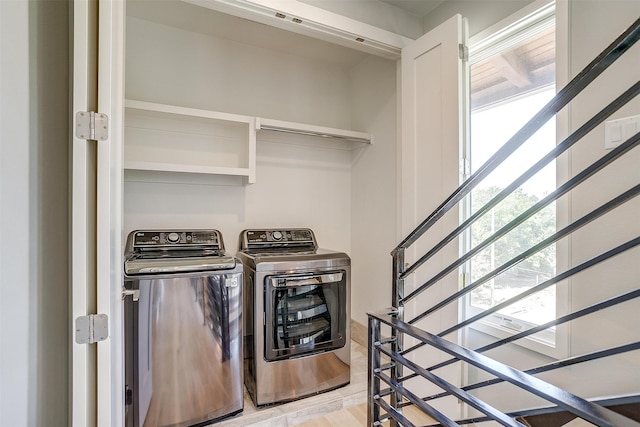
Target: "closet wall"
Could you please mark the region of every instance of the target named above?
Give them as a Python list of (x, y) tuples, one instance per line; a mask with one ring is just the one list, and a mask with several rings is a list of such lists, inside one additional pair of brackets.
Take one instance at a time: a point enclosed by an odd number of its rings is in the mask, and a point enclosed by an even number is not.
[[(366, 323), (365, 311), (385, 306), (385, 301), (372, 301), (368, 296), (379, 286), (386, 287), (389, 281), (395, 222), (394, 192), (395, 188), (396, 87), (395, 62), (370, 56), (359, 52), (185, 4), (178, 9), (171, 2), (158, 2), (165, 10), (150, 7), (137, 8), (134, 1), (127, 18), (126, 97), (130, 99), (374, 133), (374, 145), (259, 131), (257, 140), (256, 183), (247, 185), (246, 178), (233, 176), (125, 170), (124, 207), (124, 233), (141, 228), (219, 228), (223, 234), (227, 250), (235, 253), (240, 230), (254, 227), (308, 227), (313, 229), (321, 247), (347, 252), (353, 258), (352, 283), (354, 306), (353, 315), (360, 323)], [(387, 301), (390, 290), (374, 291)], [(375, 283), (370, 277), (370, 269), (377, 271)]]

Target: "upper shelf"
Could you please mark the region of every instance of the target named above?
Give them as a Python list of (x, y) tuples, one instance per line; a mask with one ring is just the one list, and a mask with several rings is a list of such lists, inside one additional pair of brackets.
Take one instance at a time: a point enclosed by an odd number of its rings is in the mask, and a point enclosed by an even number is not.
[(367, 133), (312, 125), (276, 120), (261, 118), (256, 118), (256, 130), (273, 131), (284, 132), (318, 137), (339, 139), (347, 141), (371, 144), (373, 140), (372, 135)]
[(249, 123), (253, 121), (253, 117), (214, 111), (190, 108), (178, 106), (141, 101), (129, 99), (125, 101), (125, 108), (145, 111), (178, 115), (189, 117), (197, 117), (216, 120), (243, 123)]
[(254, 183), (256, 172), (256, 135), (258, 130), (284, 132), (309, 136), (327, 138), (353, 143), (372, 144), (372, 135), (368, 133), (247, 116), (136, 100), (125, 100), (125, 154), (124, 169), (205, 174), (245, 176), (248, 183)]
[(244, 176), (249, 184), (255, 182), (255, 118), (247, 116), (133, 100), (125, 100), (125, 154), (124, 169), (137, 170), (175, 172), (198, 174)]

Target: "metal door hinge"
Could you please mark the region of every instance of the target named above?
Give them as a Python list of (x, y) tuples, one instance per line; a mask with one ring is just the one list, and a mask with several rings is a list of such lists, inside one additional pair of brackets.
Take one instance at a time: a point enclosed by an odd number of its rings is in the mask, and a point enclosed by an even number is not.
[(469, 52), (468, 48), (465, 44), (461, 43), (459, 45), (459, 58), (463, 61), (468, 61), (469, 57)]
[(459, 172), (462, 176), (466, 178), (467, 177), (471, 174), (471, 167), (470, 162), (468, 158), (461, 158), (459, 161)]
[(81, 344), (90, 344), (105, 340), (108, 338), (108, 316), (105, 314), (91, 314), (91, 315), (76, 317), (75, 327), (76, 331), (75, 338), (76, 343)]
[(459, 277), (460, 280), (459, 281), (460, 287), (462, 288), (466, 287), (469, 283), (469, 274), (465, 272), (466, 273), (461, 273)]
[(76, 118), (75, 133), (76, 137), (87, 140), (103, 141), (108, 139), (108, 116), (103, 113), (96, 113), (91, 111), (89, 112), (76, 112)]

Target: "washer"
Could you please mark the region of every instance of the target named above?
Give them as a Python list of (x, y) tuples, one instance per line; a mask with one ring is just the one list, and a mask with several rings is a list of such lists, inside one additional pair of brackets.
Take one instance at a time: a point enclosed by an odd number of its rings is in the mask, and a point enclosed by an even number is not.
[(204, 425), (216, 420), (239, 413), (243, 410), (242, 299), (243, 267), (239, 261), (225, 252), (222, 236), (218, 230), (136, 230), (128, 235), (125, 252), (125, 286), (133, 296), (125, 298), (125, 368), (126, 394), (125, 417), (127, 426), (183, 426)]
[(238, 257), (243, 262), (245, 271), (244, 293), (245, 331), (245, 385), (256, 406), (261, 406), (293, 400), (338, 388), (350, 383), (350, 257), (345, 253), (318, 248), (314, 232), (309, 229), (251, 229), (241, 232)]

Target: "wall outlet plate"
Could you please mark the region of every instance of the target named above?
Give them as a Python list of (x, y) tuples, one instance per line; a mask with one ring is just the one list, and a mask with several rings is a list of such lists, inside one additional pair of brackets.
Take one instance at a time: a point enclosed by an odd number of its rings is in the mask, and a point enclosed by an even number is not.
[(612, 149), (618, 146), (637, 133), (640, 129), (640, 115), (614, 120), (605, 121), (605, 149)]

